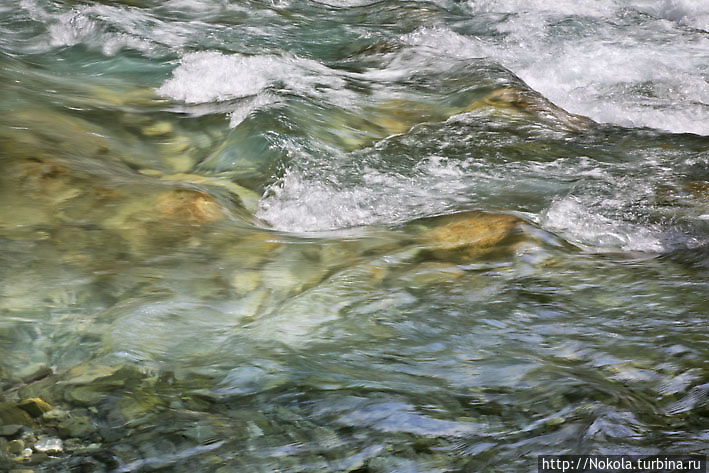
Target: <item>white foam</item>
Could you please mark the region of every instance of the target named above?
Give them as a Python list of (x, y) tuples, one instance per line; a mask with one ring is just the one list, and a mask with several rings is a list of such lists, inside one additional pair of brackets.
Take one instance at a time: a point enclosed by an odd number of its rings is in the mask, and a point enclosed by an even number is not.
[[(159, 94), (188, 103), (204, 103), (216, 101), (224, 101), (257, 94), (272, 85), (284, 86), (290, 90), (307, 94), (327, 96), (329, 91), (341, 89), (345, 84), (344, 80), (339, 74), (316, 61), (302, 58), (292, 55), (258, 55), (250, 56), (238, 54), (227, 55), (217, 52), (208, 51), (185, 54), (171, 76), (158, 90)], [(321, 92), (316, 86), (328, 88), (326, 92)]]
[(269, 223), (278, 230), (297, 232), (321, 231), (362, 225), (403, 223), (414, 218), (444, 212), (461, 200), (474, 198), (475, 194), (470, 188), (472, 175), (466, 169), (466, 163), (452, 163), (433, 157), (420, 163), (414, 176), (407, 176), (366, 167), (360, 171), (359, 184), (342, 184), (347, 176), (328, 173), (321, 169), (317, 175), (292, 168), (277, 182), (272, 186), (260, 202), (256, 216)]
[(275, 78), (282, 74), (287, 74), (289, 68), (286, 62), (275, 56), (249, 56), (233, 55), (229, 56), (216, 52), (199, 52), (185, 55), (182, 59), (179, 66), (174, 70), (171, 78), (164, 83), (157, 91), (161, 95), (188, 103), (202, 103), (216, 101), (224, 101), (256, 94), (264, 88)]
[(634, 224), (621, 220), (608, 217), (594, 210), (575, 197), (570, 196), (554, 202), (543, 215), (541, 221), (543, 227), (550, 231), (559, 233), (570, 242), (597, 247), (610, 251), (623, 250), (628, 251), (661, 252), (666, 249), (663, 239), (662, 231), (653, 227)]
[(524, 15), (530, 12), (544, 12), (549, 15), (554, 15), (565, 16), (571, 14), (589, 16), (603, 16), (614, 9), (614, 1), (579, 2), (575, 0), (558, 0), (552, 3), (547, 0), (469, 0), (468, 5), (472, 12), (476, 14), (487, 13), (516, 13)]
[(99, 28), (94, 21), (78, 12), (72, 12), (60, 15), (58, 21), (48, 26), (48, 31), (50, 35), (50, 44), (55, 47), (60, 46), (72, 46), (86, 40), (86, 38), (97, 33)]
[(642, 11), (654, 16), (667, 19), (693, 28), (709, 31), (709, 2), (694, 0), (666, 0), (659, 2), (656, 0), (635, 2), (635, 7)]
[(292, 55), (258, 55), (250, 56), (238, 54), (226, 55), (218, 52), (208, 51), (187, 54), (183, 56), (178, 67), (172, 72), (172, 77), (163, 83), (157, 90), (160, 95), (190, 104), (222, 102), (244, 97), (257, 96), (253, 101), (236, 105), (231, 117), (231, 126), (235, 126), (254, 109), (274, 101), (267, 89), (271, 87), (284, 87), (291, 91), (306, 95), (332, 98), (332, 93), (342, 96), (350, 93), (343, 90), (344, 81), (340, 75), (316, 61), (305, 59)]
[[(588, 116), (594, 120), (627, 126), (650, 127), (676, 132), (686, 132), (709, 135), (709, 83), (706, 78), (709, 55), (709, 37), (685, 29), (685, 23), (700, 27), (709, 16), (709, 6), (696, 6), (699, 2), (667, 1), (653, 8), (649, 2), (639, 2), (636, 10), (633, 3), (608, 0), (596, 2), (557, 1), (496, 1), (470, 2), (471, 13), (486, 23), (486, 28), (500, 34), (475, 36), (456, 33), (445, 27), (423, 28), (403, 36), (402, 40), (413, 46), (459, 58), (491, 58), (508, 68), (553, 102), (570, 112)], [(648, 16), (645, 11), (654, 11), (657, 17)]]

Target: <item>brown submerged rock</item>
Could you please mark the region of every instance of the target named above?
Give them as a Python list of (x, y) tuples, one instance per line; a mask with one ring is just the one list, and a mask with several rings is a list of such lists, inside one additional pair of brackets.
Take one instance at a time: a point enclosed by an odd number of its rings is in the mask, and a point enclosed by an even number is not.
[(219, 204), (208, 194), (203, 192), (187, 190), (173, 190), (159, 195), (156, 200), (156, 209), (160, 217), (178, 222), (187, 223), (191, 225), (199, 225), (216, 222), (224, 218), (224, 214)]
[(523, 233), (522, 226), (525, 222), (521, 219), (512, 215), (487, 213), (479, 211), (473, 211), (438, 217), (430, 221), (437, 225), (433, 228), (424, 232), (420, 236), (428, 252), (435, 258), (444, 260), (471, 259), (487, 254), (499, 249), (505, 249), (518, 242)]
[(163, 221), (193, 225), (200, 225), (215, 222), (226, 217), (221, 207), (211, 195), (202, 191), (187, 189), (172, 189), (155, 194), (123, 193), (115, 189), (102, 186), (86, 174), (68, 169), (60, 164), (49, 160), (23, 159), (14, 164), (11, 171), (22, 192), (47, 204), (46, 210), (53, 216), (71, 220), (80, 218), (100, 220), (105, 217), (107, 206), (114, 210), (108, 218), (111, 222), (129, 216), (141, 221)]

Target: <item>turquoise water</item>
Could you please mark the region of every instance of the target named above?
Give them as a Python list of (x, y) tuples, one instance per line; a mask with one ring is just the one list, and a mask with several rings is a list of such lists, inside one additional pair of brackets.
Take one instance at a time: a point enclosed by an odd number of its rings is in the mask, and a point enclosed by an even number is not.
[(198, 472), (533, 472), (540, 454), (706, 454), (709, 449), (707, 297), (709, 281), (709, 10), (693, 1), (601, 1), (587, 6), (571, 2), (397, 2), (214, 1), (202, 0), (88, 2), (28, 0), (0, 7), (0, 471)]

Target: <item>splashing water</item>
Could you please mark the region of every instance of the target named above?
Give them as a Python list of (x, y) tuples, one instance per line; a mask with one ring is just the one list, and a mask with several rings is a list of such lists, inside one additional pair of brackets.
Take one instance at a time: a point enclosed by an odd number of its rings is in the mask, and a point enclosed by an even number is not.
[(529, 471), (540, 454), (707, 454), (707, 294), (709, 261), (709, 86), (707, 82), (709, 11), (701, 2), (608, 0), (594, 2), (448, 1), (226, 2), (209, 0), (56, 2), (51, 0), (24, 0), (18, 4), (0, 3), (0, 200), (0, 471), (30, 467), (37, 471), (202, 471), (220, 473), (258, 471)]

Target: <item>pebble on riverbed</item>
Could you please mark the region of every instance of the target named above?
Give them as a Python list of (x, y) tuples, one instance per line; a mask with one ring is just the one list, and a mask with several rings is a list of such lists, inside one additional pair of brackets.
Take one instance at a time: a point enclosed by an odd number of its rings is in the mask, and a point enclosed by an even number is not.
[(25, 446), (24, 442), (20, 439), (16, 439), (8, 443), (7, 447), (6, 447), (8, 452), (15, 455), (20, 455), (23, 451), (25, 447)]
[(25, 426), (18, 424), (8, 424), (0, 426), (0, 437), (13, 437), (20, 433)]
[(54, 454), (63, 452), (63, 443), (61, 439), (57, 438), (47, 438), (36, 441), (34, 445), (34, 451), (50, 454)]

